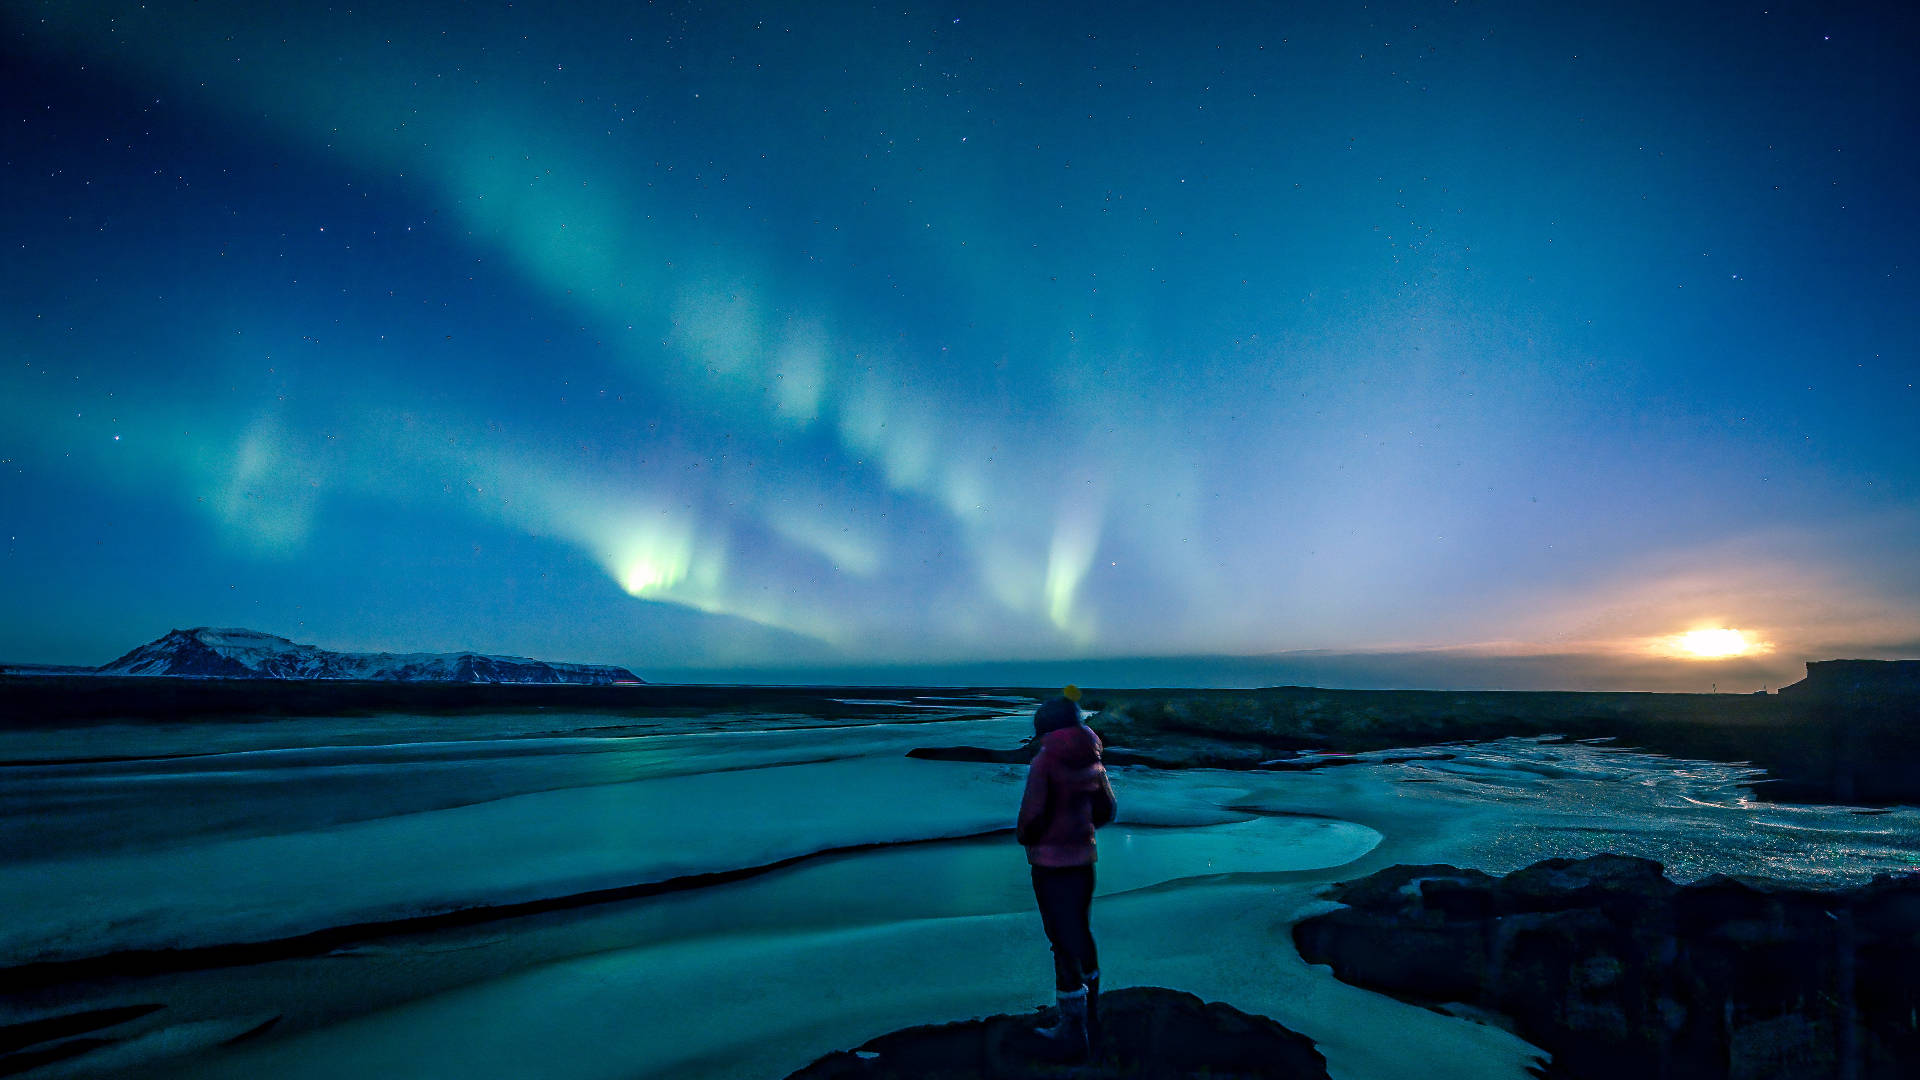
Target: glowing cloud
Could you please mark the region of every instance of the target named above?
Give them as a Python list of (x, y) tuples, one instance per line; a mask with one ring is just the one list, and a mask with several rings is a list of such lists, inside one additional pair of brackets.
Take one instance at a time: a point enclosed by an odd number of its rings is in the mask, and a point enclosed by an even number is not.
[(1655, 651), (1668, 656), (1685, 659), (1723, 659), (1771, 652), (1774, 646), (1771, 642), (1761, 641), (1746, 631), (1723, 627), (1711, 628), (1699, 628), (1655, 640)]
[(264, 416), (249, 425), (231, 459), (231, 468), (216, 506), (223, 521), (237, 536), (263, 554), (290, 555), (300, 548), (309, 533), (318, 495), (318, 479), (308, 477), (309, 467), (289, 451), (279, 424), (272, 416)]
[(851, 523), (829, 519), (819, 514), (812, 515), (793, 509), (776, 508), (767, 512), (767, 524), (783, 537), (797, 545), (814, 550), (830, 561), (835, 567), (862, 576), (872, 575), (880, 568), (881, 560), (877, 546), (861, 531), (857, 531)]
[(757, 309), (745, 286), (722, 287), (687, 290), (678, 297), (672, 314), (673, 340), (692, 359), (716, 376), (751, 374), (757, 371), (764, 350)]
[(1094, 638), (1094, 627), (1084, 615), (1076, 616), (1075, 607), (1076, 594), (1092, 563), (1098, 544), (1100, 529), (1098, 516), (1087, 511), (1064, 514), (1056, 528), (1049, 552), (1045, 589), (1048, 617), (1054, 626), (1080, 645)]
[[(647, 520), (614, 526), (605, 557), (610, 571), (625, 591), (638, 598), (655, 599), (671, 596), (673, 590), (687, 580), (693, 565), (691, 529), (664, 519), (657, 521)], [(702, 562), (700, 576), (703, 587), (712, 588), (718, 584), (720, 569), (716, 560), (709, 559)]]
[(801, 423), (808, 423), (817, 417), (824, 392), (827, 362), (824, 346), (817, 334), (795, 333), (784, 342), (776, 355), (772, 375), (774, 396), (777, 409), (784, 418)]

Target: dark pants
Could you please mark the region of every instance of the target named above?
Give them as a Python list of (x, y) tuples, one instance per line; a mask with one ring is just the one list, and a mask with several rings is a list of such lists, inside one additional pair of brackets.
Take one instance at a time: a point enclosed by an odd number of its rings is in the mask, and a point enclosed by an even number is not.
[(1032, 881), (1046, 935), (1052, 947), (1057, 990), (1067, 994), (1084, 986), (1084, 975), (1098, 971), (1097, 952), (1089, 921), (1095, 879), (1094, 865), (1061, 868), (1033, 866), (1031, 870)]

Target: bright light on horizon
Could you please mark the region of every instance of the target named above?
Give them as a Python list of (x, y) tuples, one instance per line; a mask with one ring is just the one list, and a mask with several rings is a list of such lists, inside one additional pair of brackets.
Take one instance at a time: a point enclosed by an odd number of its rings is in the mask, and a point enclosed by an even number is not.
[(1684, 658), (1697, 659), (1721, 659), (1771, 651), (1771, 643), (1758, 640), (1743, 630), (1721, 627), (1696, 629), (1664, 639), (1669, 654)]

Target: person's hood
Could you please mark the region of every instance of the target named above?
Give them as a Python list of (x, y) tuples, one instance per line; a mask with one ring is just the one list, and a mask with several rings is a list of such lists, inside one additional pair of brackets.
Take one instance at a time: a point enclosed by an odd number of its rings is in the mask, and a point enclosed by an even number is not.
[(1062, 696), (1050, 699), (1037, 708), (1034, 715), (1034, 728), (1036, 736), (1043, 736), (1055, 730), (1080, 724), (1082, 720), (1082, 715), (1075, 701)]
[(1063, 766), (1069, 768), (1086, 768), (1100, 762), (1102, 746), (1097, 734), (1081, 723), (1048, 731), (1040, 740), (1041, 748)]

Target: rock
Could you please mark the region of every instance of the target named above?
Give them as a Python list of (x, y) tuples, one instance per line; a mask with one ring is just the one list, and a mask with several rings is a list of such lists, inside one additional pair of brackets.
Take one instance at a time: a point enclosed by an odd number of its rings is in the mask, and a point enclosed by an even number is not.
[(1027, 746), (1005, 749), (986, 748), (962, 745), (942, 747), (918, 747), (910, 749), (906, 756), (911, 758), (929, 760), (1028, 765), (1033, 756), (1033, 750)]
[(1033, 1057), (1032, 1028), (1054, 1018), (1046, 1014), (1002, 1015), (953, 1023), (910, 1028), (876, 1038), (853, 1050), (830, 1053), (789, 1076), (788, 1080), (1013, 1080), (1073, 1077), (1082, 1080), (1203, 1076), (1224, 1080), (1231, 1078), (1286, 1080), (1328, 1077), (1324, 1060), (1310, 1040), (1266, 1017), (1244, 1013), (1223, 1003), (1205, 1003), (1191, 993), (1141, 986), (1104, 993), (1100, 1006), (1105, 1032), (1103, 1051), (1093, 1062), (1072, 1066), (1049, 1064)]
[(1494, 890), (1507, 911), (1556, 911), (1582, 907), (1631, 908), (1670, 898), (1678, 888), (1664, 877), (1660, 862), (1608, 853), (1581, 860), (1549, 859), (1507, 875)]
[(1554, 1054), (1550, 1076), (1578, 1080), (1622, 1077), (1780, 1080), (1843, 1077), (1877, 1080), (1911, 1076), (1920, 1050), (1920, 875), (1881, 876), (1868, 886), (1816, 891), (1760, 879), (1717, 876), (1683, 888), (1667, 880), (1658, 863), (1611, 854), (1578, 860), (1549, 859), (1500, 878), (1447, 866), (1396, 866), (1336, 888), (1329, 895), (1349, 906), (1296, 924), (1294, 943), (1310, 963), (1328, 963), (1342, 980), (1430, 1005), (1456, 1002), (1509, 1017), (1517, 1034)]
[(1402, 865), (1387, 868), (1357, 882), (1343, 883), (1332, 890), (1332, 898), (1360, 909), (1372, 911), (1400, 905), (1410, 911), (1419, 908), (1422, 896), (1436, 889), (1453, 888), (1483, 893), (1498, 880), (1480, 870), (1458, 868), (1443, 864)]
[(1822, 697), (1880, 702), (1897, 701), (1909, 704), (1920, 702), (1920, 660), (1853, 660), (1807, 661), (1805, 680), (1779, 688), (1779, 693), (1790, 698), (1817, 698)]

